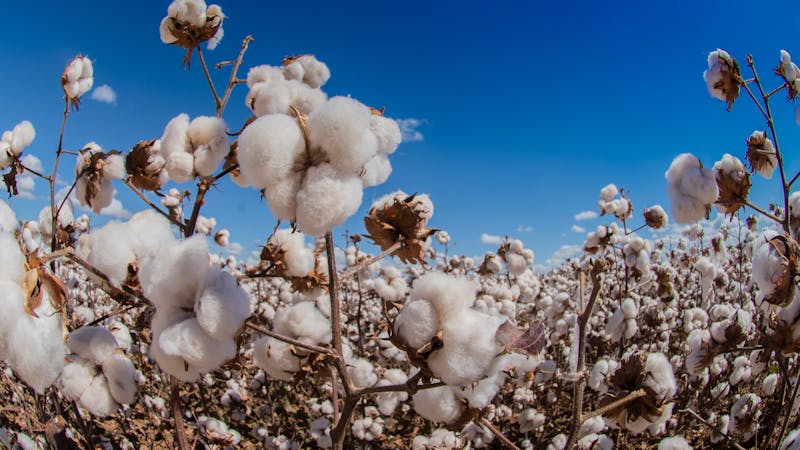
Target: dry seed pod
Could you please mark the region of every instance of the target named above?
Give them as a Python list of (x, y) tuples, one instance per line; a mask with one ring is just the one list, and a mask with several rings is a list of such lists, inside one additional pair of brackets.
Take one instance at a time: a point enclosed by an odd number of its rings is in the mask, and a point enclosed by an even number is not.
[(757, 172), (767, 179), (771, 178), (772, 173), (777, 165), (777, 159), (775, 149), (771, 140), (766, 137), (766, 133), (762, 131), (754, 131), (746, 141), (747, 149), (746, 157), (752, 170)]
[(428, 218), (432, 215), (432, 206), (426, 195), (419, 196), (415, 194), (408, 196), (399, 191), (390, 199), (385, 202), (378, 201), (370, 210), (364, 221), (370, 238), (384, 251), (399, 241), (402, 245), (393, 254), (405, 263), (415, 263), (424, 264), (425, 241), (438, 230), (426, 227)]

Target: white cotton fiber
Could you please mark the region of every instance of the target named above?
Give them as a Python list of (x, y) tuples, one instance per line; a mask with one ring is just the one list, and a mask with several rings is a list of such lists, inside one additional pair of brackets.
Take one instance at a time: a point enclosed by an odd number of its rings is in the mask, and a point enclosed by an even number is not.
[(349, 361), (347, 369), (349, 375), (356, 388), (361, 389), (375, 385), (378, 380), (377, 375), (375, 374), (373, 365), (367, 360), (362, 358), (356, 358)]
[(274, 185), (279, 181), (289, 176), (295, 167), (299, 165), (305, 153), (305, 142), (296, 120), (286, 115), (278, 114), (272, 114), (261, 117), (246, 127), (239, 138), (238, 144), (237, 155), (242, 175), (247, 183), (257, 188), (266, 188)]
[(301, 64), (303, 68), (303, 77), (302, 81), (313, 88), (318, 88), (325, 84), (330, 77), (330, 71), (328, 67), (325, 63), (321, 62), (313, 55), (303, 55), (294, 62)]
[(186, 183), (194, 178), (194, 158), (192, 154), (185, 152), (172, 152), (166, 158), (166, 162), (165, 169), (169, 175), (170, 178), (177, 183)]
[(62, 371), (58, 383), (59, 389), (69, 400), (78, 401), (85, 391), (89, 386), (97, 374), (96, 365), (91, 362), (76, 356), (70, 356), (71, 361), (65, 365)]
[(15, 125), (11, 133), (11, 138), (9, 144), (9, 149), (14, 156), (19, 156), (23, 150), (31, 144), (35, 137), (35, 131), (31, 122), (25, 120)]
[(278, 82), (284, 80), (284, 76), (280, 68), (268, 65), (262, 65), (251, 68), (248, 72), (246, 83), (248, 87), (252, 89), (257, 83), (263, 83)]
[(16, 238), (9, 232), (0, 230), (0, 280), (5, 281), (10, 281), (18, 284), (22, 283), (25, 273), (25, 265), (26, 261)]
[(409, 295), (410, 300), (424, 299), (430, 302), (437, 312), (441, 321), (445, 321), (460, 311), (471, 306), (474, 302), (477, 289), (477, 285), (466, 278), (452, 276), (439, 272), (430, 272), (415, 280)]
[(194, 150), (194, 167), (197, 173), (202, 176), (211, 176), (224, 158), (230, 150), (226, 133), (226, 129), (225, 122), (221, 119), (216, 117), (200, 116), (192, 120), (187, 130), (187, 137), (191, 146)]
[(381, 115), (377, 115), (373, 114), (370, 119), (370, 130), (374, 133), (378, 140), (378, 152), (385, 154), (390, 154), (395, 151), (402, 140), (402, 134), (399, 126), (396, 121)]
[(296, 338), (302, 341), (314, 344), (324, 344), (330, 342), (331, 338), (331, 329), (330, 324), (326, 317), (317, 308), (314, 302), (307, 301), (303, 301), (277, 310), (274, 320), (274, 332)]
[(7, 345), (13, 344), (13, 337), (10, 332), (15, 324), (25, 313), (23, 307), (26, 297), (26, 295), (19, 283), (15, 281), (0, 280), (0, 308), (3, 312), (0, 316), (0, 360), (7, 352)]
[(100, 365), (112, 354), (117, 346), (115, 337), (105, 328), (98, 326), (86, 326), (71, 332), (68, 338), (67, 345), (70, 351), (85, 359)]
[(154, 334), (154, 339), (150, 347), (150, 355), (156, 362), (161, 370), (168, 374), (172, 375), (184, 382), (192, 382), (197, 380), (200, 376), (200, 372), (198, 368), (187, 364), (183, 358), (166, 353), (161, 347), (158, 339), (159, 335)]
[(296, 108), (303, 114), (308, 115), (326, 103), (328, 99), (327, 95), (321, 90), (317, 88), (316, 89), (295, 80), (290, 80), (284, 84), (288, 89), (292, 106)]
[(229, 360), (236, 356), (236, 343), (231, 339), (216, 339), (205, 332), (199, 324), (196, 318), (190, 318), (167, 328), (159, 335), (159, 345), (166, 354), (179, 357), (202, 372), (213, 371)]
[(271, 377), (281, 380), (288, 381), (294, 378), (292, 374), (298, 371), (300, 367), (300, 361), (298, 357), (294, 355), (290, 345), (271, 337), (262, 337), (253, 344), (253, 359), (255, 364), (266, 372)]
[(502, 319), (484, 314), (471, 309), (464, 309), (459, 313), (447, 319), (443, 324), (443, 335), (444, 347), (430, 354), (427, 361), (429, 367), (436, 377), (448, 384), (455, 385), (460, 385), (477, 381), (483, 376), (486, 370), (490, 365), (494, 356), (503, 349), (495, 340), (495, 334)]
[(315, 267), (315, 258), (313, 250), (305, 246), (305, 238), (303, 233), (289, 229), (281, 229), (276, 231), (270, 239), (271, 243), (278, 246), (284, 251), (283, 260), (286, 264), (286, 273), (288, 276), (299, 277), (307, 276)]
[(292, 173), (287, 177), (280, 180), (276, 183), (265, 189), (264, 193), (269, 208), (274, 217), (279, 220), (290, 221), (295, 221), (297, 214), (297, 194), (302, 185), (302, 173)]
[(412, 396), (414, 409), (422, 417), (432, 421), (447, 424), (452, 423), (460, 418), (466, 406), (455, 396), (455, 388), (448, 386), (421, 390)]
[(206, 239), (201, 235), (196, 235), (174, 245), (163, 248), (158, 257), (154, 258), (150, 263), (140, 267), (139, 277), (145, 296), (157, 306), (173, 305), (177, 307), (193, 308), (195, 295), (202, 283), (210, 262)]
[(302, 81), (304, 74), (304, 69), (302, 65), (295, 60), (292, 63), (285, 65), (281, 68), (284, 76), (286, 80), (291, 80)]
[(195, 301), (195, 311), (199, 325), (211, 336), (218, 339), (233, 339), (239, 329), (250, 315), (250, 304), (248, 296), (237, 283), (234, 277), (217, 266), (213, 266), (207, 271), (204, 282)]
[(414, 349), (418, 349), (428, 343), (440, 329), (440, 323), (438, 319), (438, 315), (431, 303), (425, 300), (417, 300), (406, 303), (394, 321), (394, 332), (399, 336), (401, 340)]
[(169, 221), (162, 215), (152, 210), (148, 209), (138, 213), (134, 214), (128, 222), (128, 226), (130, 230), (130, 234), (134, 237), (133, 248), (134, 253), (140, 261), (153, 257), (158, 254), (161, 250), (174, 243), (174, 238)]
[(189, 152), (191, 147), (187, 137), (187, 132), (190, 123), (188, 114), (182, 113), (169, 121), (160, 140), (161, 144), (161, 152), (163, 157), (166, 158), (173, 153), (185, 153)]
[(114, 352), (102, 365), (103, 373), (107, 380), (107, 386), (112, 396), (118, 403), (130, 405), (136, 401), (138, 390), (135, 379), (136, 375), (136, 369), (132, 362), (122, 352)]
[(133, 250), (133, 240), (136, 236), (130, 233), (127, 223), (111, 222), (101, 228), (89, 234), (85, 244), (85, 248), (81, 248), (82, 252), (88, 252), (86, 257), (87, 262), (105, 274), (113, 285), (118, 287), (122, 285), (128, 275), (128, 265), (136, 260), (136, 256)]
[(0, 231), (11, 232), (15, 231), (18, 225), (16, 215), (9, 205), (4, 201), (0, 199)]
[(96, 416), (101, 417), (107, 416), (116, 412), (119, 406), (110, 393), (105, 377), (97, 374), (81, 396), (79, 400), (80, 405)]
[(124, 166), (124, 160), (121, 154), (109, 154), (105, 159), (105, 164), (102, 173), (105, 178), (114, 179), (119, 179), (123, 178), (126, 174)]
[(693, 155), (688, 153), (684, 153), (679, 155), (674, 159), (665, 175), (668, 182), (667, 192), (672, 202), (672, 213), (676, 223), (693, 223), (702, 219), (710, 207), (717, 199), (719, 193), (713, 170), (702, 166), (701, 162)]
[(361, 177), (364, 187), (369, 187), (378, 185), (384, 183), (388, 178), (392, 171), (392, 167), (388, 157), (383, 154), (378, 154), (373, 157), (364, 165)]
[(341, 176), (334, 167), (328, 164), (321, 165), (309, 168), (305, 176), (302, 187), (297, 195), (297, 224), (302, 231), (313, 236), (321, 236), (335, 227), (342, 224), (346, 219), (357, 211), (361, 203), (363, 193), (361, 181), (357, 176)]
[(256, 117), (261, 117), (267, 115), (284, 115), (289, 113), (291, 102), (290, 92), (287, 84), (283, 83), (259, 83), (252, 88), (248, 94), (248, 105)]
[(371, 112), (366, 106), (351, 98), (338, 96), (333, 98), (313, 112), (309, 117), (309, 139), (313, 147), (319, 147), (336, 169), (346, 174), (356, 173), (367, 161), (377, 153), (378, 145), (378, 140), (374, 133), (369, 129), (370, 125)]

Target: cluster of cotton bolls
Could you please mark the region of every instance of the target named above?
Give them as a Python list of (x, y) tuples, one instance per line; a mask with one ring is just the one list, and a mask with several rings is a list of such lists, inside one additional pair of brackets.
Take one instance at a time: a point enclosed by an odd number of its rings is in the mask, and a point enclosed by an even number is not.
[(193, 179), (197, 176), (206, 177), (211, 176), (225, 157), (230, 151), (225, 122), (218, 117), (202, 116), (197, 117), (190, 121), (188, 114), (182, 113), (169, 121), (160, 140), (160, 155), (166, 162), (164, 168), (172, 180), (178, 183), (184, 183)]
[(205, 0), (173, 0), (168, 7), (167, 16), (162, 19), (159, 30), (162, 43), (179, 45), (185, 48), (191, 48), (203, 41), (207, 41), (208, 50), (214, 50), (224, 35), (222, 22), (225, 17), (219, 5), (214, 4), (207, 6)]
[(632, 211), (631, 201), (621, 196), (616, 198), (620, 193), (616, 185), (612, 184), (609, 184), (601, 189), (598, 202), (598, 206), (602, 214), (613, 214), (618, 220), (623, 221), (631, 217)]
[(622, 302), (620, 306), (609, 319), (605, 329), (605, 333), (612, 342), (619, 342), (623, 337), (627, 340), (631, 340), (638, 330), (638, 326), (636, 321), (639, 310), (638, 306), (634, 300), (630, 298), (626, 298)]
[(93, 85), (93, 66), (92, 62), (88, 57), (82, 56), (77, 56), (66, 66), (61, 79), (62, 88), (67, 99), (75, 104), (80, 97), (91, 89)]
[[(248, 103), (258, 118), (245, 128), (238, 140), (237, 158), (241, 167), (241, 183), (263, 190), (271, 211), (276, 218), (296, 222), (302, 231), (318, 237), (340, 224), (357, 210), (361, 203), (364, 187), (383, 183), (392, 171), (387, 155), (394, 152), (402, 139), (398, 124), (349, 97), (336, 97), (329, 99), (318, 89), (330, 76), (325, 65), (310, 56), (303, 56), (282, 68), (259, 66), (248, 73)], [(302, 72), (302, 82), (297, 79)]]
[(10, 166), (15, 158), (19, 158), (25, 148), (31, 145), (35, 137), (35, 130), (31, 122), (25, 120), (13, 126), (15, 127), (11, 130), (4, 131), (0, 137), (0, 170), (4, 170)]
[(584, 250), (588, 253), (596, 253), (600, 251), (604, 251), (608, 246), (612, 246), (620, 242), (622, 236), (622, 232), (616, 222), (609, 225), (599, 225), (594, 232), (588, 232), (584, 243)]
[(534, 258), (534, 254), (533, 250), (525, 248), (523, 242), (519, 239), (510, 241), (505, 245), (501, 246), (502, 251), (498, 251), (498, 253), (502, 258), (506, 264), (507, 272), (513, 275), (520, 275), (528, 269), (533, 264)]
[(626, 237), (623, 247), (623, 252), (626, 266), (634, 270), (634, 276), (638, 278), (642, 277), (646, 278), (650, 276), (651, 272), (651, 262), (650, 260), (651, 246), (649, 241), (638, 236)]
[(31, 311), (26, 311), (27, 293), (23, 287), (26, 276), (26, 259), (14, 234), (17, 226), (16, 215), (0, 200), (2, 218), (0, 222), (0, 282), (0, 303), (4, 312), (0, 317), (0, 355), (21, 379), (39, 393), (43, 393), (46, 388), (55, 382), (64, 364), (65, 347), (61, 317), (54, 302), (55, 294), (47, 284), (43, 283), (41, 287), (41, 304), (32, 306)]
[(105, 153), (101, 147), (93, 141), (84, 146), (77, 157), (75, 169), (76, 182), (75, 187), (75, 196), (80, 204), (90, 208), (96, 213), (109, 206), (113, 201), (115, 190), (111, 182), (112, 179), (122, 179), (125, 175), (123, 158), (120, 154), (111, 152)]
[(705, 168), (693, 154), (684, 153), (677, 156), (672, 162), (664, 177), (668, 180), (667, 192), (672, 204), (671, 208), (673, 219), (678, 223), (689, 223), (696, 222), (707, 216), (713, 203), (718, 199), (719, 191), (713, 169)]
[(112, 414), (118, 410), (120, 404), (130, 405), (134, 403), (138, 395), (137, 378), (137, 371), (130, 359), (125, 355), (115, 337), (107, 329), (96, 326), (86, 326), (70, 333), (67, 344), (71, 354), (66, 357), (70, 361), (64, 366), (59, 379), (59, 389), (68, 398), (74, 401), (94, 415), (101, 417)]

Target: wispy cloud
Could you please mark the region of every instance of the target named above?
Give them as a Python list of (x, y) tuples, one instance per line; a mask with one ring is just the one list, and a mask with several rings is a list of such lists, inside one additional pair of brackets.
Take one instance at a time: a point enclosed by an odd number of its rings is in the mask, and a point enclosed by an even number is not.
[(516, 231), (520, 233), (529, 233), (534, 231), (534, 227), (529, 225), (524, 225), (526, 226), (520, 225), (519, 224), (516, 230)]
[(125, 209), (122, 204), (118, 199), (113, 199), (110, 205), (100, 211), (100, 214), (103, 215), (121, 219), (126, 219), (131, 217), (131, 212)]
[(116, 104), (117, 100), (117, 95), (115, 91), (107, 84), (103, 84), (103, 85), (96, 87), (92, 92), (90, 96), (91, 99), (104, 103), (111, 104)]
[(569, 258), (579, 255), (582, 250), (582, 246), (578, 245), (563, 245), (553, 253), (550, 257), (545, 260), (543, 264), (537, 264), (536, 269), (540, 271), (546, 271), (552, 269), (561, 265)]
[(225, 249), (227, 252), (233, 255), (237, 255), (241, 253), (243, 249), (243, 247), (240, 243), (236, 242), (231, 242)]
[(586, 220), (593, 219), (598, 217), (598, 213), (595, 211), (584, 211), (575, 215), (574, 218), (577, 221), (581, 221)]
[(484, 244), (501, 244), (503, 239), (502, 237), (495, 235), (491, 235), (486, 233), (482, 233), (481, 236), (481, 242)]
[(402, 119), (395, 119), (400, 128), (403, 142), (420, 142), (424, 140), (424, 137), (418, 129), (424, 122), (423, 120), (412, 118), (404, 118)]
[(585, 233), (586, 231), (586, 229), (578, 225), (572, 225), (571, 230), (572, 231), (575, 233)]

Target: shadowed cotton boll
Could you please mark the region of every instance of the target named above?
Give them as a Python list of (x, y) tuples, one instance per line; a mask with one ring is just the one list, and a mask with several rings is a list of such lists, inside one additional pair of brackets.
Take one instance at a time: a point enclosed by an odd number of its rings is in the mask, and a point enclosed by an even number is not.
[(90, 385), (97, 374), (97, 367), (94, 363), (73, 355), (70, 362), (66, 364), (61, 373), (58, 384), (60, 392), (68, 398), (72, 400), (77, 401)]
[(195, 295), (203, 281), (204, 277), (209, 265), (207, 243), (204, 236), (197, 235), (163, 249), (158, 257), (140, 267), (139, 278), (146, 297), (159, 307), (168, 306), (193, 308)]
[(107, 384), (109, 391), (114, 399), (121, 404), (134, 404), (138, 393), (137, 385), (135, 379), (136, 373), (136, 369), (130, 360), (125, 355), (120, 352), (114, 352), (102, 365), (103, 373), (107, 380)]
[(301, 131), (295, 119), (282, 114), (271, 114), (259, 118), (248, 126), (239, 137), (237, 153), (242, 175), (247, 183), (259, 189), (270, 188), (291, 175), (292, 169), (303, 160), (306, 148)]
[(361, 203), (363, 193), (361, 180), (355, 176), (343, 176), (331, 165), (326, 163), (309, 168), (306, 173), (302, 188), (297, 194), (297, 224), (301, 230), (313, 236), (320, 236), (335, 227), (342, 224), (346, 219), (357, 211)]
[(79, 404), (88, 410), (94, 415), (102, 417), (112, 414), (117, 411), (119, 405), (114, 399), (109, 390), (106, 378), (102, 375), (96, 375), (81, 396), (79, 400)]
[(500, 324), (502, 319), (485, 315), (471, 309), (465, 309), (447, 320), (443, 325), (443, 336), (444, 346), (430, 355), (427, 362), (434, 375), (446, 383), (454, 385), (460, 385), (477, 381), (481, 378), (493, 359), (503, 348), (495, 342), (495, 334)]
[(195, 368), (200, 372), (206, 372), (214, 370), (236, 355), (236, 343), (231, 339), (216, 339), (206, 333), (199, 324), (197, 318), (190, 318), (166, 328), (160, 335), (158, 339), (160, 347), (165, 354), (183, 359), (191, 368)]
[(195, 310), (198, 322), (203, 329), (211, 336), (218, 339), (233, 338), (246, 319), (250, 316), (250, 303), (247, 294), (241, 289), (232, 275), (215, 266), (207, 271), (203, 285), (195, 303)]
[(302, 185), (303, 173), (291, 173), (291, 174), (272, 185), (265, 190), (265, 197), (267, 201), (269, 209), (276, 219), (288, 221), (294, 221), (297, 215), (297, 194)]
[(462, 416), (465, 407), (463, 402), (455, 395), (455, 388), (448, 386), (443, 386), (435, 388), (421, 390), (412, 396), (414, 410), (423, 417), (429, 420), (440, 423), (449, 424), (455, 422)]
[(407, 303), (396, 317), (394, 321), (394, 330), (401, 340), (414, 349), (419, 349), (430, 341), (440, 328), (440, 323), (438, 319), (438, 315), (430, 302), (423, 300), (415, 300)]
[(672, 202), (672, 213), (676, 223), (691, 223), (696, 222), (704, 218), (717, 198), (719, 193), (715, 177), (712, 170), (703, 166), (695, 156), (685, 152), (675, 158), (665, 176), (668, 182), (667, 192)]
[(279, 380), (289, 381), (293, 378), (293, 374), (299, 370), (300, 366), (300, 359), (294, 354), (290, 345), (286, 343), (270, 337), (262, 337), (253, 344), (253, 353), (254, 363), (265, 371), (270, 376)]
[(117, 346), (116, 340), (112, 334), (105, 328), (97, 326), (88, 326), (76, 330), (70, 333), (67, 343), (69, 350), (82, 358), (93, 362), (99, 365), (111, 356)]

